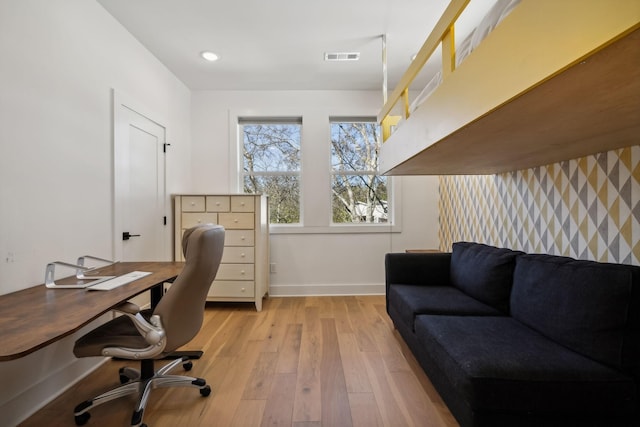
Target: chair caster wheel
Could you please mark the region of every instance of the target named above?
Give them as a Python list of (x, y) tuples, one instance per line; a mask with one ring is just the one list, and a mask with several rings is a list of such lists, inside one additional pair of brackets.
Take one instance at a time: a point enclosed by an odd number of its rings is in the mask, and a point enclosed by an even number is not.
[(190, 361), (186, 361), (188, 362), (183, 363), (183, 367), (185, 371), (190, 371), (192, 369), (193, 365), (194, 364)]
[(119, 370), (119, 379), (121, 384), (124, 384), (131, 381), (137, 379), (135, 378), (139, 378), (139, 373), (134, 369), (126, 367), (121, 367)]
[(211, 391), (211, 389), (209, 385), (208, 385), (201, 389), (200, 390), (200, 394), (204, 397), (206, 397), (210, 395)]
[(75, 422), (77, 426), (81, 426), (86, 424), (90, 418), (91, 416), (89, 412), (88, 412), (83, 413), (83, 414), (75, 416)]

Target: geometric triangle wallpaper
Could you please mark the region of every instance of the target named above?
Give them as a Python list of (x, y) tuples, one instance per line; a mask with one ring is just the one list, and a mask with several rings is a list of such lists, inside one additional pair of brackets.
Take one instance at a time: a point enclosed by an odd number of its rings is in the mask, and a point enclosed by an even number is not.
[(640, 265), (640, 145), (620, 149), (540, 167), (496, 175), (468, 176), (440, 176), (439, 181), (440, 251), (451, 251), (452, 242), (471, 241), (533, 253), (545, 253), (598, 261)]

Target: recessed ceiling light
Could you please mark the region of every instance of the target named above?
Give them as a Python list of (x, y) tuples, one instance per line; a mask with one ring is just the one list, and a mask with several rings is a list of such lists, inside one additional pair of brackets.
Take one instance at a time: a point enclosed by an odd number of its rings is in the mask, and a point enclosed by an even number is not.
[(360, 54), (359, 52), (325, 52), (324, 57), (324, 61), (355, 61), (359, 60)]
[(201, 57), (208, 61), (213, 62), (218, 60), (219, 58), (219, 56), (213, 52), (209, 51), (204, 51), (200, 53)]

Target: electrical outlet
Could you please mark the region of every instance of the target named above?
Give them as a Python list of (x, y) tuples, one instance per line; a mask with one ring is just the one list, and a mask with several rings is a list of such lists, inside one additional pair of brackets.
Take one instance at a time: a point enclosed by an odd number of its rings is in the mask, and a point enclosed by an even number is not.
[(270, 273), (276, 273), (276, 263), (271, 263), (270, 266)]
[(5, 260), (7, 264), (8, 263), (14, 263), (15, 261), (15, 256), (14, 252), (8, 252)]

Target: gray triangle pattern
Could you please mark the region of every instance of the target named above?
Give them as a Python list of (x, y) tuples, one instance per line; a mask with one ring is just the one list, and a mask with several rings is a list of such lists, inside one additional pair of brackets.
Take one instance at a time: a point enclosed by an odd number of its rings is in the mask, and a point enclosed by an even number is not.
[[(640, 266), (640, 178), (640, 145), (537, 168), (489, 176), (452, 176), (440, 178), (440, 226), (441, 248), (448, 248), (456, 240), (474, 240), (479, 242), (525, 250), (540, 250), (555, 254), (613, 262), (628, 262)], [(611, 213), (614, 209), (620, 213), (614, 217)]]

